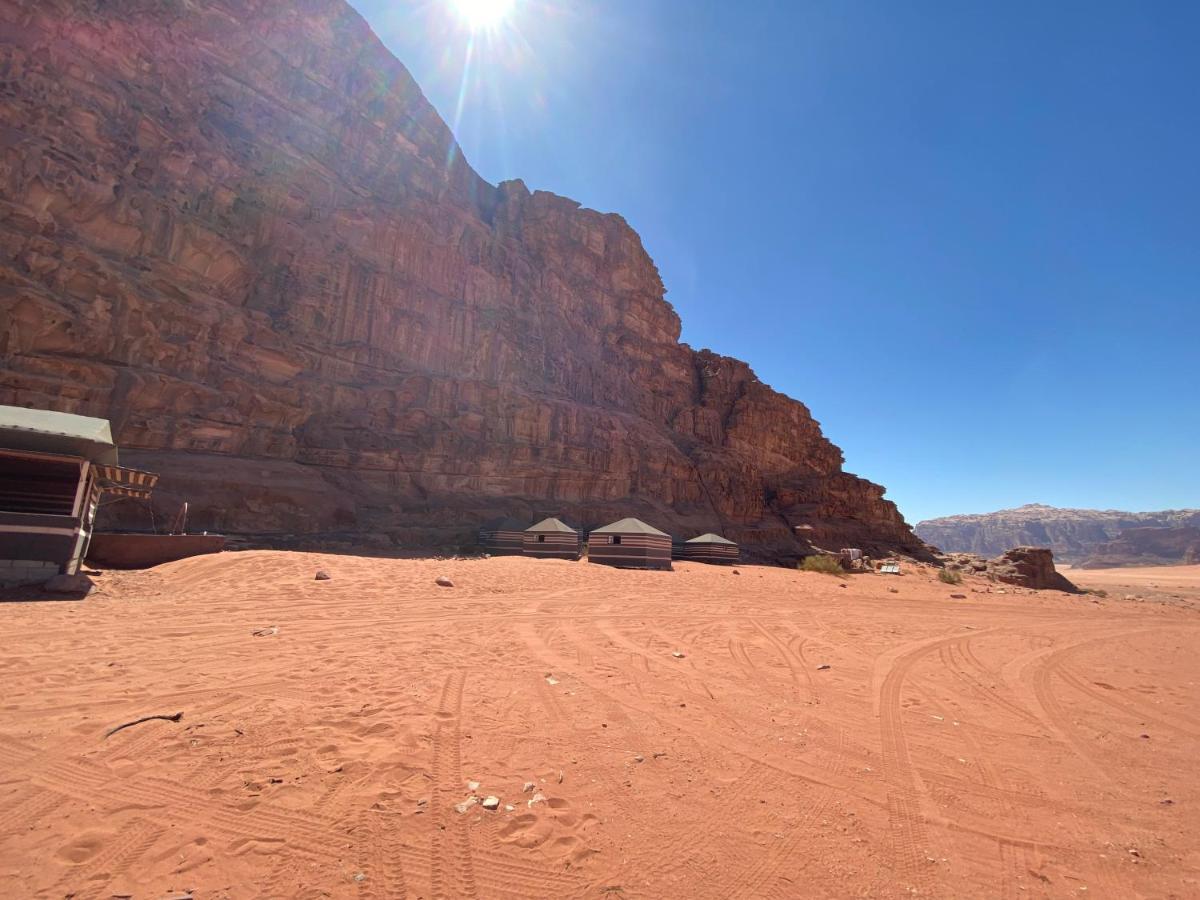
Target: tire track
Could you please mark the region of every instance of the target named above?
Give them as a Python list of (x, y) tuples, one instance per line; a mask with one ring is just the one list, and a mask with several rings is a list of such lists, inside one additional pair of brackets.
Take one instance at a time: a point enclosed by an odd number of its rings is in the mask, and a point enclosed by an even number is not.
[(143, 820), (137, 820), (123, 828), (112, 842), (92, 858), (70, 869), (61, 876), (55, 886), (55, 890), (76, 889), (69, 893), (76, 893), (81, 886), (96, 890), (97, 895), (104, 893), (102, 889), (122, 875), (155, 844), (166, 831), (161, 825)]
[[(464, 814), (457, 814), (450, 808), (454, 798), (465, 794), (465, 784), (462, 774), (461, 741), (461, 722), (465, 676), (461, 670), (450, 674), (445, 681), (436, 714), (439, 720), (435, 726), (432, 773), (433, 783), (434, 829), (430, 852), (432, 894), (436, 898), (478, 897), (472, 856), (470, 836)], [(458, 821), (450, 821), (450, 815), (458, 816)]]

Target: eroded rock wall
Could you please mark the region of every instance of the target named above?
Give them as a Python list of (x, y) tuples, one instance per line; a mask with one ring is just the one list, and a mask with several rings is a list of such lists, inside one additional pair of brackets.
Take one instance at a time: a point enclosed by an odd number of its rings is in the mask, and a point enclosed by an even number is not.
[[(744, 542), (750, 552), (785, 557), (798, 549), (792, 527), (810, 523), (825, 545), (920, 553), (922, 546), (878, 486), (841, 471), (842, 458), (804, 406), (762, 385), (746, 364), (679, 344), (680, 323), (638, 235), (620, 218), (511, 181), (494, 187), (477, 176), (412, 78), (342, 0), (161, 2), (157, 0), (0, 0), (0, 403), (46, 407), (110, 418), (126, 461), (162, 473), (154, 513), (160, 526), (184, 498), (191, 503), (190, 526), (282, 540), (336, 536), (379, 544), (456, 542), (491, 515), (559, 515), (588, 526), (633, 513), (680, 535), (716, 529)], [(106, 508), (100, 525), (148, 526), (150, 511), (131, 501)]]

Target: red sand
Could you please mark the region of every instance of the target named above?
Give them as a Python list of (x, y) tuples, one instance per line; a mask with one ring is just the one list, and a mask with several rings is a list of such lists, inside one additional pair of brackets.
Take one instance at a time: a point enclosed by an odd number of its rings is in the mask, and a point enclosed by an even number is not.
[[(107, 573), (87, 601), (1, 604), (5, 637), (0, 653), (0, 896), (155, 897), (190, 889), (200, 897), (280, 897), (1192, 897), (1200, 895), (1200, 639), (1200, 566), (1182, 601), (1139, 602), (938, 583), (928, 570), (847, 579), (770, 568), (679, 565), (673, 574), (618, 571), (587, 564), (519, 559), (423, 561), (257, 552), (192, 559), (142, 573)], [(456, 812), (473, 780), (502, 807)], [(106, 729), (139, 716), (181, 712), (182, 722), (149, 721), (104, 738)]]

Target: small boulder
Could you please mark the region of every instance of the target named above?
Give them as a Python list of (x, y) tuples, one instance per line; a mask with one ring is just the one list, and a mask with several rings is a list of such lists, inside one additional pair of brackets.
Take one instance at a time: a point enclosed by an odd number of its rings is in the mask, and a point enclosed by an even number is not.
[(472, 807), (478, 803), (478, 799), (472, 796), (455, 806), (455, 810), (460, 814), (464, 814)]
[(950, 595), (950, 599), (967, 599), (967, 595), (959, 593), (955, 593)]
[(482, 801), (483, 808), (487, 810), (495, 810), (499, 808), (500, 804), (499, 798), (495, 796), (489, 796)]
[(898, 588), (890, 587), (892, 588), (888, 588), (889, 593), (897, 594), (899, 593), (899, 589)]
[(327, 580), (331, 580), (330, 574), (325, 570), (321, 569), (316, 572), (314, 580), (321, 581)]
[(831, 664), (821, 664), (816, 667), (818, 671), (819, 670), (827, 670), (831, 668)]
[(440, 576), (435, 579), (435, 584), (442, 587), (453, 587), (454, 583), (448, 577), (444, 576)]
[(43, 586), (45, 590), (52, 593), (85, 595), (91, 591), (94, 583), (84, 574), (59, 574), (49, 579)]
[(525, 782), (522, 789), (523, 793), (529, 793), (534, 791), (536, 787), (535, 782)]
[(679, 651), (674, 651), (671, 655), (675, 658), (684, 658), (685, 654)]

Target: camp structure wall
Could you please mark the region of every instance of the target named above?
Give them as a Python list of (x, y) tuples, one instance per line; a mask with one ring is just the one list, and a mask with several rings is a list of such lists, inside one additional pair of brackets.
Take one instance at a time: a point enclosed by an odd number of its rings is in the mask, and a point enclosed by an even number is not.
[(523, 529), (510, 526), (494, 527), (485, 526), (479, 530), (478, 543), (492, 555), (521, 555), (523, 551), (523, 541), (524, 533)]
[(536, 558), (552, 558), (574, 560), (579, 558), (581, 547), (580, 537), (576, 532), (541, 532), (537, 533), (526, 531), (523, 536), (523, 551), (524, 555)]
[(56, 574), (76, 572), (88, 545), (100, 493), (95, 481), (93, 468), (85, 459), (0, 449), (0, 587), (43, 581)]
[(671, 570), (672, 566), (671, 559), (671, 540), (669, 536), (640, 533), (593, 533), (588, 536), (588, 562), (621, 567)]
[(676, 558), (681, 560), (711, 563), (721, 563), (725, 564), (736, 563), (739, 558), (739, 547), (735, 544), (701, 543), (691, 543), (685, 542), (676, 546)]

